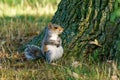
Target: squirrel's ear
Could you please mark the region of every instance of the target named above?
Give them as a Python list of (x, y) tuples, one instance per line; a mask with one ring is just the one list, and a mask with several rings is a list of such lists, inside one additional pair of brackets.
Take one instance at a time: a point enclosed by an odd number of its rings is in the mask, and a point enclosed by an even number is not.
[(52, 28), (52, 23), (49, 23), (48, 26), (49, 29)]

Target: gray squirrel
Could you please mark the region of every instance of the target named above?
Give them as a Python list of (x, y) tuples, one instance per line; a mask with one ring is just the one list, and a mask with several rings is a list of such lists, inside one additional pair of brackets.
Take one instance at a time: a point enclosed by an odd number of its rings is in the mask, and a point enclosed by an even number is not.
[(29, 60), (33, 60), (41, 58), (44, 58), (48, 63), (52, 63), (51, 62), (58, 59), (62, 57), (63, 53), (62, 40), (59, 36), (63, 31), (64, 29), (60, 26), (56, 24), (49, 23), (47, 27), (46, 28), (45, 35), (42, 41), (41, 47), (40, 47), (33, 45), (28, 45), (25, 50), (24, 53), (25, 53), (25, 57)]

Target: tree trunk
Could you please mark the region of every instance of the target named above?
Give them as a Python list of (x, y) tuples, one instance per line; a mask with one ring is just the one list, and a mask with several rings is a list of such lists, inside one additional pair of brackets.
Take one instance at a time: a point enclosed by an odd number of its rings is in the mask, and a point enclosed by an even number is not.
[[(60, 25), (64, 28), (64, 32), (61, 36), (63, 40), (64, 48), (65, 49), (67, 54), (69, 54), (73, 51), (75, 52), (71, 54), (79, 56), (82, 54), (86, 55), (90, 53), (94, 53), (97, 51), (99, 54), (99, 56), (104, 55), (104, 58), (110, 58), (114, 55), (112, 54), (116, 54), (120, 52), (120, 34), (119, 21), (118, 23), (110, 22), (110, 16), (111, 14), (114, 10), (114, 6), (115, 0), (61, 0), (61, 1), (58, 6), (58, 8), (56, 12), (51, 21), (53, 23), (59, 24)], [(40, 45), (44, 35), (44, 31), (39, 35), (37, 36), (27, 44), (33, 44), (41, 46)], [(23, 49), (26, 47), (24, 46), (21, 48)], [(98, 40), (98, 44), (97, 42)]]

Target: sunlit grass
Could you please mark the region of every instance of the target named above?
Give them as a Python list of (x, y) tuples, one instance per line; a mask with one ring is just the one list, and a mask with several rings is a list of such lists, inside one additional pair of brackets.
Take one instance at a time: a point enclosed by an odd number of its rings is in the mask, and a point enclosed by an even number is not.
[(44, 15), (51, 15), (49, 14), (53, 15), (55, 12), (57, 8), (58, 7), (54, 5), (58, 4), (60, 1), (61, 0), (57, 0), (56, 3), (56, 4), (52, 3), (48, 0), (48, 3), (47, 0), (43, 0), (42, 2), (40, 1), (41, 2), (37, 1), (33, 1), (34, 3), (33, 5), (29, 0), (27, 1), (21, 0), (18, 5), (16, 2), (18, 1), (14, 0), (10, 2), (12, 3), (5, 3), (4, 0), (2, 1), (4, 2), (0, 2), (0, 17), (6, 16), (10, 16), (10, 17), (14, 16), (23, 15), (30, 15), (35, 16), (35, 15), (39, 16)]
[(25, 7), (26, 6), (21, 6), (19, 5), (15, 7), (10, 6), (6, 4), (0, 4), (0, 9), (1, 7), (0, 14), (1, 17), (6, 16), (11, 16), (9, 17), (20, 15), (30, 15), (35, 16), (35, 15), (39, 16), (44, 15), (54, 14), (54, 13), (56, 9), (55, 10), (51, 4), (48, 4), (44, 7), (39, 6), (41, 5), (37, 5), (37, 7), (33, 8), (35, 7), (32, 7), (29, 5)]

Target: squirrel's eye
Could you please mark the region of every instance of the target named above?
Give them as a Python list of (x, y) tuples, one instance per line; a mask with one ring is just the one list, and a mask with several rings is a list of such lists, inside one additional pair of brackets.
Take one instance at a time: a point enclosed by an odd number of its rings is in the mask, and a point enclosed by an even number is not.
[(54, 27), (56, 29), (59, 27)]

